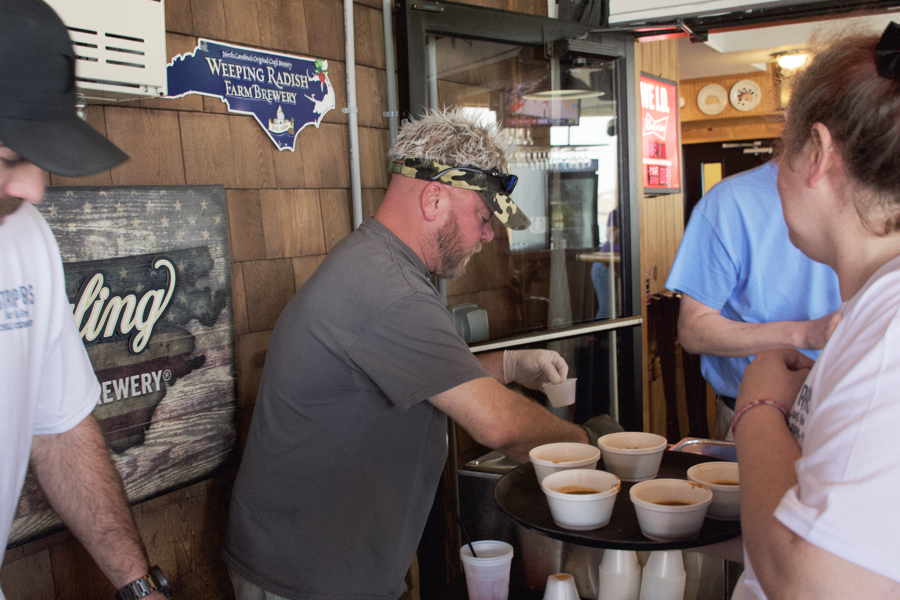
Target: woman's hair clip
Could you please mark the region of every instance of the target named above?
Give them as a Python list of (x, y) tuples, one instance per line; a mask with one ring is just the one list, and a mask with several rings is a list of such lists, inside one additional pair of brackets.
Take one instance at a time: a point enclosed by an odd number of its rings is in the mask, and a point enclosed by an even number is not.
[(884, 31), (876, 47), (875, 58), (878, 71), (881, 76), (894, 79), (900, 79), (900, 26), (896, 23), (890, 22)]

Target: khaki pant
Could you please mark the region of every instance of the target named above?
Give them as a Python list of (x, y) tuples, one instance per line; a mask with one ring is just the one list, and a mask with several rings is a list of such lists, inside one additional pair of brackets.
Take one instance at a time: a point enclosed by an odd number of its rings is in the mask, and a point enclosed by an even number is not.
[(229, 569), (232, 581), (234, 587), (236, 600), (290, 600), (286, 598), (264, 590), (235, 573), (234, 571)]
[(733, 441), (733, 437), (731, 433), (731, 426), (734, 415), (734, 411), (726, 405), (719, 395), (717, 395), (715, 417), (715, 421), (712, 435), (712, 439), (728, 441)]

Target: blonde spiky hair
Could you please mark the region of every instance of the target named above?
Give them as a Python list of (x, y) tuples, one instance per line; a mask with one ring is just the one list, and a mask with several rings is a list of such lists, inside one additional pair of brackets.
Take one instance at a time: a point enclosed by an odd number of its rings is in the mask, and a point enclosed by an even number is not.
[(498, 125), (481, 123), (475, 115), (460, 106), (443, 110), (431, 110), (418, 119), (410, 121), (401, 128), (395, 143), (387, 155), (393, 161), (405, 156), (414, 158), (435, 160), (444, 164), (461, 166), (470, 165), (485, 169), (497, 168), (506, 173), (508, 166), (508, 155), (512, 148), (512, 143), (501, 131)]

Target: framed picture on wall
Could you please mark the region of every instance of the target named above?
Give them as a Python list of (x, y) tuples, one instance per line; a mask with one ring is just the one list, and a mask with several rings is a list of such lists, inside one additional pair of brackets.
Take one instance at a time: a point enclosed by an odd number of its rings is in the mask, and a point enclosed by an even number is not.
[(676, 82), (647, 74), (641, 72), (640, 86), (641, 120), (640, 124), (641, 142), (641, 167), (645, 192), (649, 194), (670, 193), (679, 193), (681, 189), (679, 124), (678, 119), (678, 91)]

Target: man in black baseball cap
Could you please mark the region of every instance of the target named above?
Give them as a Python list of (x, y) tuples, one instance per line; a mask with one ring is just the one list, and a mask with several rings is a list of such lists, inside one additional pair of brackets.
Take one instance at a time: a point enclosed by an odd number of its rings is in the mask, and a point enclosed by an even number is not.
[(129, 157), (77, 115), (75, 107), (75, 54), (65, 26), (49, 5), (36, 0), (0, 0), (0, 141), (30, 162), (49, 172), (70, 177), (86, 176), (115, 166)]
[(130, 510), (122, 482), (112, 463), (101, 430), (91, 414), (100, 394), (100, 387), (74, 321), (66, 292), (60, 253), (49, 226), (33, 205), (43, 198), (46, 171), (66, 176), (84, 176), (108, 169), (127, 159), (125, 154), (75, 114), (75, 57), (66, 27), (52, 9), (40, 0), (0, 0), (0, 415), (0, 548), (5, 548), (29, 463), (47, 499), (118, 590), (116, 598), (159, 600), (172, 594), (159, 569), (151, 566)]
[[(65, 26), (49, 5), (37, 0), (0, 0), (0, 138), (4, 160), (22, 160), (51, 173), (72, 177), (89, 175), (112, 167), (128, 159), (127, 155), (75, 114), (75, 54)], [(11, 202), (7, 199), (5, 209), (9, 212)], [(6, 190), (0, 190), (0, 195), (6, 195)]]

